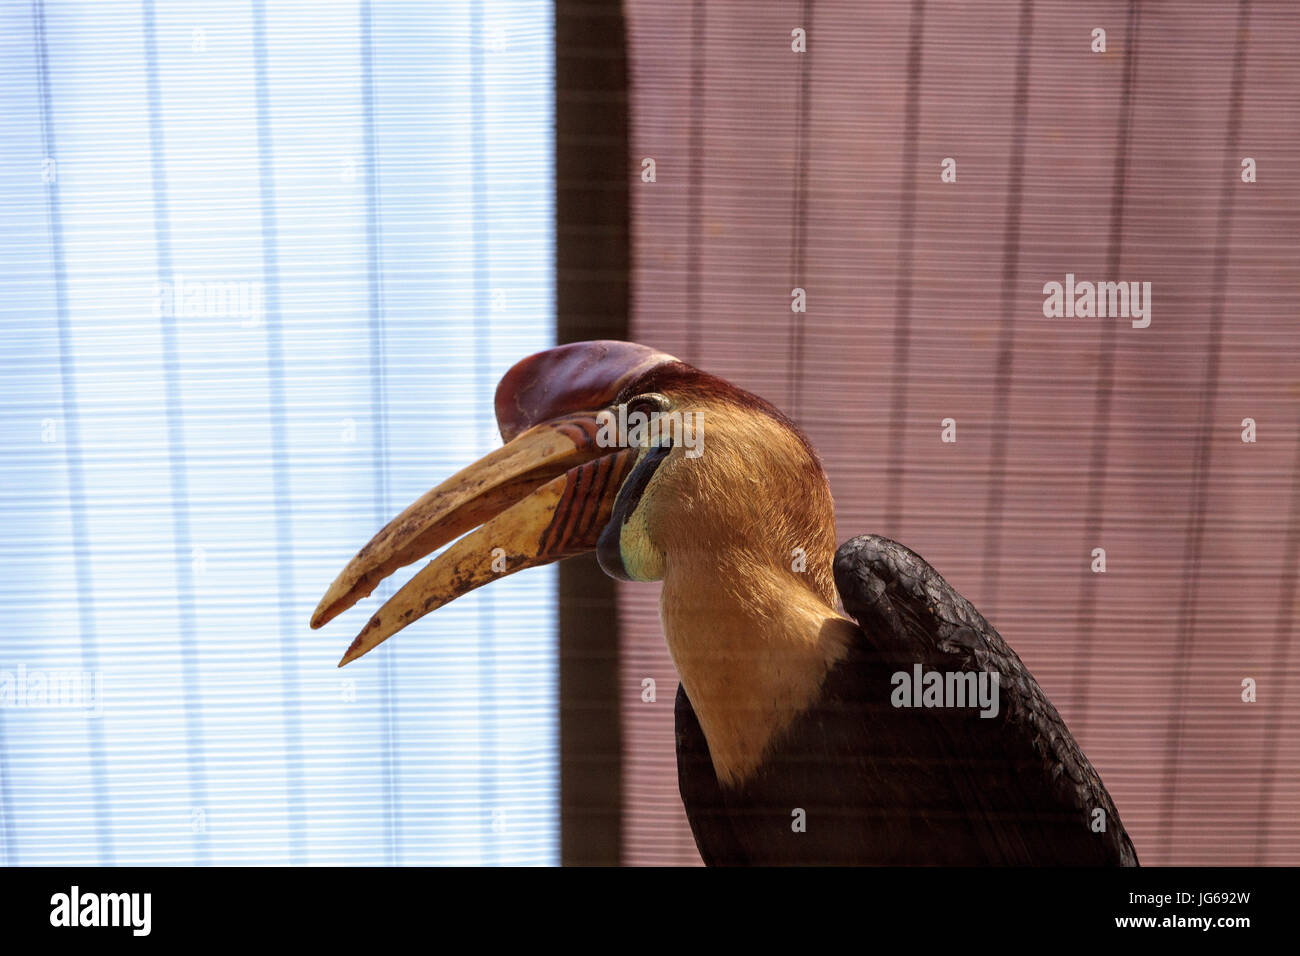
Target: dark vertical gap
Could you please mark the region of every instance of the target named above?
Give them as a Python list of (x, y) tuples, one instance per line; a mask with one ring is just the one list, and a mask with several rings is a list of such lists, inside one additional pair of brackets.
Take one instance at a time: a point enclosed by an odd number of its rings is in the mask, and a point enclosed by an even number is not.
[[(486, 178), (485, 106), (482, 50), (484, 42), (482, 0), (470, 0), (470, 119), (471, 133), (472, 207), (471, 220), (473, 268), (474, 358), (475, 394), (482, 396), (484, 408), (493, 408), (494, 384), (491, 379), (490, 311), (484, 306), (490, 298), (488, 201)], [(494, 600), (490, 589), (482, 589), (477, 596), (478, 631), (480, 644), (478, 652), (479, 788), (482, 862), (489, 865), (499, 864), (500, 856), (494, 814), (499, 809), (496, 770), (496, 712), (499, 704), (495, 697)]]
[(1232, 219), (1237, 182), (1238, 143), (1241, 120), (1245, 67), (1246, 37), (1249, 18), (1249, 0), (1239, 0), (1226, 139), (1224, 147), (1212, 277), (1206, 369), (1200, 409), (1198, 436), (1193, 468), (1192, 489), (1184, 549), (1184, 573), (1176, 632), (1172, 682), (1175, 697), (1168, 727), (1157, 843), (1167, 862), (1172, 852), (1184, 715), (1197, 620), (1197, 591), (1200, 584), (1213, 431), (1217, 405), (1223, 315), (1230, 251)]
[(1277, 773), (1277, 755), (1287, 691), (1285, 676), (1289, 667), (1292, 634), (1295, 625), (1292, 614), (1297, 592), (1297, 567), (1300, 563), (1300, 424), (1295, 439), (1296, 457), (1292, 473), (1292, 496), (1284, 557), (1282, 562), (1272, 664), (1268, 672), (1276, 678), (1267, 691), (1271, 717), (1265, 729), (1261, 760), (1262, 778), (1256, 822), (1257, 826), (1255, 853), (1257, 865), (1266, 865), (1272, 825), (1274, 787)]
[[(806, 53), (796, 55), (800, 76), (796, 115), (794, 187), (792, 194), (791, 286), (805, 288), (805, 308), (808, 301), (805, 274), (807, 182), (812, 67), (810, 62), (813, 27), (812, 0), (803, 0), (800, 25), (805, 31)], [(795, 423), (800, 420), (803, 388), (805, 313), (791, 311), (789, 334), (788, 378), (790, 383), (790, 413)]]
[[(1104, 496), (1107, 478), (1115, 355), (1120, 326), (1111, 323), (1101, 325), (1102, 345), (1095, 393), (1084, 541), (1079, 558), (1099, 545), (1104, 524)], [(1125, 41), (1125, 64), (1121, 89), (1116, 149), (1114, 159), (1106, 276), (1109, 281), (1119, 281), (1123, 252), (1123, 232), (1133, 96), (1138, 58), (1139, 10), (1138, 0), (1130, 0)], [(1082, 734), (1088, 713), (1098, 582), (1100, 576), (1087, 569), (1082, 575), (1076, 624), (1077, 660), (1074, 699), (1078, 701), (1076, 715), (1073, 719), (1076, 734)]]
[[(39, 86), (42, 139), (46, 159), (55, 160), (55, 180), (44, 185), (50, 234), (52, 267), (54, 271), (62, 405), (65, 417), (65, 441), (69, 507), (83, 671), (94, 675), (100, 673), (94, 586), (90, 566), (91, 554), (86, 517), (87, 508), (81, 447), (75, 363), (75, 347), (69, 314), (66, 264), (57, 165), (43, 0), (35, 0), (33, 7)], [(94, 815), (101, 866), (113, 866), (115, 862), (102, 720), (88, 720), (87, 725)]]
[(904, 136), (903, 170), (904, 182), (900, 211), (900, 230), (897, 267), (893, 356), (891, 367), (893, 382), (890, 416), (890, 458), (887, 470), (884, 532), (897, 538), (901, 533), (903, 510), (907, 401), (910, 373), (909, 362), (914, 273), (915, 216), (918, 179), (921, 174), (918, 168), (919, 124), (924, 36), (924, 0), (914, 0), (911, 13)]
[[(615, 0), (557, 0), (555, 11), (556, 130), (556, 277), (557, 339), (560, 343), (600, 338), (626, 339), (629, 331), (629, 158), (627, 57), (621, 4)], [(564, 561), (559, 567), (561, 806), (561, 856), (565, 865), (618, 865), (621, 853), (622, 759), (619, 639), (615, 584), (589, 555)]]
[(704, 139), (703, 112), (705, 95), (704, 82), (704, 54), (707, 25), (707, 13), (704, 0), (692, 0), (690, 70), (691, 75), (687, 183), (687, 206), (688, 226), (686, 240), (686, 306), (685, 353), (681, 358), (688, 364), (699, 364), (702, 359), (701, 273), (700, 262), (702, 251), (703, 159)]
[(986, 525), (984, 551), (986, 582), (982, 605), (995, 615), (999, 585), (1005, 473), (1007, 452), (1007, 420), (1011, 388), (1015, 339), (1015, 310), (1018, 279), (1026, 131), (1029, 100), (1029, 83), (1033, 17), (1032, 0), (1022, 0), (1019, 23), (1019, 41), (1013, 136), (1008, 188), (1009, 192), (1004, 229), (1003, 264), (1001, 283), (1001, 322), (995, 378), (995, 402), (991, 420), (990, 485), (985, 509)]
[[(185, 717), (190, 803), (193, 810), (207, 807), (207, 790), (193, 571), (187, 464), (175, 310), (161, 309), (160, 323), (174, 549), (179, 649), (181, 664), (181, 693)], [(171, 287), (174, 280), (165, 144), (159, 76), (154, 0), (142, 0), (146, 87), (149, 116), (151, 161), (158, 281)], [(210, 864), (210, 842), (205, 827), (194, 834), (195, 865)], [(173, 302), (180, 301), (177, 290), (173, 289)]]
[[(371, 0), (362, 0), (359, 9), (361, 86), (365, 159), (366, 207), (368, 361), (370, 370), (372, 439), (371, 457), (374, 493), (374, 519), (376, 528), (382, 526), (390, 519), (387, 466), (388, 456), (386, 392), (386, 342), (384, 322), (381, 258), (381, 217), (380, 176), (376, 135)], [(396, 659), (400, 657), (400, 649), (394, 647), (379, 660), (381, 693), (379, 703), (382, 740), (380, 762), (385, 865), (401, 864), (398, 780), (400, 770), (395, 715), (397, 706)], [(390, 597), (391, 584), (386, 581), (379, 586), (380, 601)]]
[(259, 180), (263, 270), (265, 282), (265, 322), (267, 349), (268, 396), (271, 432), (273, 497), (275, 509), (275, 527), (282, 707), (284, 724), (286, 791), (286, 816), (290, 865), (305, 864), (305, 800), (302, 773), (304, 767), (300, 706), (300, 681), (296, 637), (300, 630), (294, 601), (292, 507), (290, 491), (288, 435), (284, 378), (285, 373), (278, 259), (278, 225), (269, 98), (267, 46), (264, 0), (253, 0), (253, 52), (259, 162)]

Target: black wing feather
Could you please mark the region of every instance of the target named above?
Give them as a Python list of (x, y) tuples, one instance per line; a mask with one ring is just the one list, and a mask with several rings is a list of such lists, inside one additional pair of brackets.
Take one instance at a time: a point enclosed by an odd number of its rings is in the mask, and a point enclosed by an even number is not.
[[(679, 688), (676, 706), (680, 787), (700, 853), (708, 864), (1137, 865), (1136, 854), (1103, 783), (1028, 670), (993, 627), (924, 560), (903, 546), (880, 536), (861, 536), (841, 546), (835, 559), (835, 579), (846, 611), (861, 629), (846, 656), (828, 673), (818, 699), (772, 743), (760, 769), (734, 789), (718, 785), (704, 736), (685, 692)], [(974, 708), (900, 708), (892, 705), (893, 675), (920, 663), (925, 671), (997, 672), (1002, 680), (998, 716), (986, 719)], [(1092, 824), (1096, 810), (1105, 811), (1105, 830), (1096, 833)]]
[[(996, 718), (952, 719), (941, 711), (932, 711), (944, 731), (936, 741), (950, 748), (955, 787), (966, 795), (975, 811), (983, 810), (1007, 862), (1137, 864), (1136, 854), (1112, 801), (1099, 776), (1032, 675), (995, 628), (926, 561), (906, 547), (882, 536), (862, 535), (839, 547), (834, 567), (836, 584), (847, 613), (859, 623), (872, 647), (888, 656), (919, 661), (928, 669), (994, 672), (1001, 678), (1000, 712)], [(1105, 811), (1105, 832), (1095, 832), (1091, 825), (1097, 808)], [(971, 760), (970, 754), (982, 754), (988, 761)]]

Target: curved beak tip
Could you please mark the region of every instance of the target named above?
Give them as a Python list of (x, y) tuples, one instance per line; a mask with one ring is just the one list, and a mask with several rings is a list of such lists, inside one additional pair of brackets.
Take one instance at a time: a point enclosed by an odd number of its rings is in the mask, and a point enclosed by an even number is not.
[(342, 668), (359, 657), (364, 655), (365, 651), (361, 648), (362, 638), (359, 634), (352, 642), (337, 664), (337, 668)]

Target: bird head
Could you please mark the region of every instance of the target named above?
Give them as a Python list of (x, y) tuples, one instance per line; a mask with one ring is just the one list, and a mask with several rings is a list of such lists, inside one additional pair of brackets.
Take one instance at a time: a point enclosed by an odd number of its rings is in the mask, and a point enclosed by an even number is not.
[(677, 611), (689, 614), (711, 593), (757, 603), (788, 600), (791, 590), (820, 605), (833, 607), (834, 518), (828, 484), (812, 447), (794, 424), (767, 402), (661, 352), (632, 343), (598, 340), (561, 346), (528, 357), (510, 368), (497, 387), (495, 409), (504, 445), (432, 489), (386, 525), (345, 567), (319, 603), (310, 624), (318, 628), (368, 595), (386, 576), (452, 542), (370, 618), (339, 664), (349, 663), (409, 624), (459, 596), (510, 573), (594, 550), (605, 573), (625, 580), (689, 582), (683, 593), (700, 595)]

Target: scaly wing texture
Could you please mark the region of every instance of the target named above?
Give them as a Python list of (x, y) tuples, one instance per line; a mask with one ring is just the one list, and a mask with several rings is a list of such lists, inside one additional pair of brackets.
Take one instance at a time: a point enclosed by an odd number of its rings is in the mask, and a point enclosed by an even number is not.
[[(1136, 854), (1104, 785), (1031, 675), (998, 633), (918, 555), (888, 539), (865, 535), (840, 546), (835, 563), (836, 583), (846, 610), (860, 625), (858, 639), (825, 679), (819, 699), (774, 740), (760, 769), (736, 789), (720, 786), (713, 772), (704, 736), (684, 691), (679, 690), (677, 705), (679, 785), (700, 853), (708, 864), (1063, 865), (1137, 865)], [(997, 673), (1001, 683), (996, 717), (982, 717), (978, 707), (894, 707), (894, 674), (912, 674), (919, 663), (924, 672)]]

